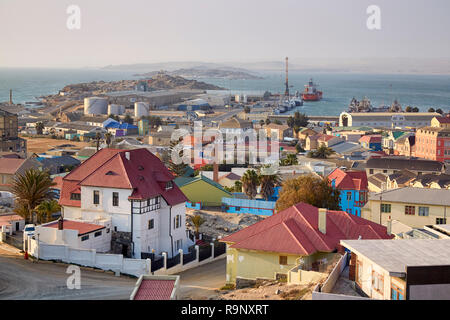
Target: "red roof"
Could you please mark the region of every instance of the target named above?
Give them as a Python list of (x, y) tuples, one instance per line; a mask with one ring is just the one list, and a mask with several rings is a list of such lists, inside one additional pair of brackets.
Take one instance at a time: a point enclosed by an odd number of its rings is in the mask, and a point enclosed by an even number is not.
[(436, 118), (439, 122), (440, 123), (450, 123), (450, 117), (436, 117)]
[[(146, 149), (123, 150), (117, 149), (102, 149), (84, 162), (63, 178), (61, 193), (60, 204), (70, 206), (81, 206), (80, 200), (70, 200), (70, 193), (80, 193), (80, 186), (88, 186), (127, 189), (131, 189), (133, 194), (128, 198), (136, 200), (152, 198), (161, 195), (171, 206), (186, 201), (187, 199), (180, 189), (173, 182), (173, 188), (166, 190), (165, 188), (166, 182), (173, 181), (174, 177), (164, 165), (159, 158)], [(129, 161), (125, 154), (129, 153)]]
[(0, 158), (0, 173), (5, 174), (15, 174), (16, 172), (22, 165), (25, 161), (25, 159), (9, 158)]
[[(63, 225), (63, 229), (76, 230), (78, 231), (78, 235), (80, 236), (89, 233), (99, 230), (106, 228), (104, 227), (106, 226), (91, 224), (89, 223), (79, 222), (71, 220), (66, 220), (64, 219)], [(43, 225), (43, 227), (58, 228), (58, 221), (55, 221), (50, 223)]]
[(173, 290), (174, 290), (175, 280), (165, 280), (147, 279), (143, 279), (135, 296), (133, 300), (170, 300)]
[(377, 224), (354, 215), (348, 214), (342, 211), (328, 211), (326, 221), (326, 235), (318, 230), (318, 208), (304, 203), (300, 203), (293, 206), (224, 238), (221, 241), (232, 243), (231, 248), (254, 250), (300, 255), (309, 255), (319, 252), (332, 252), (339, 248), (341, 240), (357, 239), (361, 236), (362, 239), (390, 239), (393, 237), (388, 235), (386, 227)]
[(363, 135), (359, 140), (359, 142), (374, 143), (381, 143), (382, 138), (381, 135)]
[(338, 168), (337, 167), (334, 171), (329, 174), (328, 178), (330, 182), (335, 178), (335, 184), (336, 188), (346, 190), (368, 190), (368, 183), (367, 176), (365, 171), (344, 171)]
[(0, 218), (0, 226), (7, 225), (11, 225), (12, 222), (20, 221), (24, 220), (24, 218), (16, 214), (9, 214), (7, 215), (1, 215)]

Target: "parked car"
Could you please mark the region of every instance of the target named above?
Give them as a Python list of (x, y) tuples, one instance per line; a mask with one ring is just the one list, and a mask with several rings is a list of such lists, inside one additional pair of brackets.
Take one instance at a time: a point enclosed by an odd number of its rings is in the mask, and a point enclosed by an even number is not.
[(28, 224), (26, 225), (25, 225), (23, 233), (24, 238), (29, 236), (33, 236), (35, 231), (35, 225), (33, 224)]

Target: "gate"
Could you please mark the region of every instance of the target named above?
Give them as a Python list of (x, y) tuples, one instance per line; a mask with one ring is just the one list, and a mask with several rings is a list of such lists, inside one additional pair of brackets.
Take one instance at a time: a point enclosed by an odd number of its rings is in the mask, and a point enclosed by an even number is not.
[(160, 269), (164, 266), (164, 260), (161, 256), (159, 259), (153, 259), (151, 262), (151, 272), (153, 272)]
[(180, 263), (180, 254), (177, 254), (177, 255), (171, 258), (168, 258), (167, 261), (167, 269), (168, 269)]
[(226, 252), (226, 244), (222, 242), (215, 242), (214, 247), (214, 258), (223, 254)]
[(211, 245), (207, 244), (209, 245), (200, 246), (199, 249), (199, 261), (202, 261), (210, 257), (211, 257), (212, 253), (212, 249)]

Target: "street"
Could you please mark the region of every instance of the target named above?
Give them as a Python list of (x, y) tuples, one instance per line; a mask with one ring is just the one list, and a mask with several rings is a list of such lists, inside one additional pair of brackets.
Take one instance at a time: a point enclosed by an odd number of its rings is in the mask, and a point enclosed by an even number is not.
[(66, 273), (68, 265), (57, 263), (40, 261), (36, 263), (29, 260), (25, 260), (22, 255), (4, 245), (0, 245), (0, 299), (7, 300), (19, 300), (26, 299), (37, 300), (41, 299), (46, 300), (60, 299), (65, 300), (81, 300), (104, 299), (125, 300), (129, 298), (137, 279), (122, 275), (123, 276), (117, 277), (110, 272), (99, 271), (86, 268), (81, 268), (81, 289), (68, 289), (66, 283), (68, 278), (71, 274)]
[(226, 258), (223, 258), (211, 263), (203, 265), (199, 267), (187, 270), (179, 274), (180, 276), (180, 284), (179, 299), (183, 300), (185, 299), (200, 300), (214, 298), (218, 296), (216, 290), (220, 288), (225, 284), (226, 278)]
[[(65, 273), (69, 265), (61, 263), (55, 263), (47, 261), (32, 262), (31, 260), (25, 260), (22, 254), (17, 249), (0, 243), (0, 300), (19, 300), (23, 299), (40, 300), (51, 300), (55, 299), (68, 300), (125, 300), (129, 298), (137, 279), (122, 275), (118, 278), (111, 272), (81, 267), (81, 289), (69, 289), (66, 284), (68, 278), (71, 274)], [(180, 273), (180, 284), (179, 299), (207, 299), (218, 296), (215, 290), (225, 285), (226, 259), (224, 258), (208, 264)]]

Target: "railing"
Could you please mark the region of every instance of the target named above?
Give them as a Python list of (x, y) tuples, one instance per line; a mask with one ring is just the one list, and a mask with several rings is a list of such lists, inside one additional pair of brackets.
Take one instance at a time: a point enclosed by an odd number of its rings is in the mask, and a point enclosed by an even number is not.
[(216, 241), (214, 244), (214, 258), (223, 254), (226, 252), (226, 245), (225, 243)]
[(152, 260), (151, 261), (151, 272), (157, 271), (158, 270), (164, 267), (164, 259), (165, 258), (161, 257), (160, 258)]
[(174, 266), (179, 264), (180, 262), (180, 254), (179, 254), (171, 258), (169, 258), (167, 259), (167, 263), (166, 268), (168, 269)]
[(184, 265), (195, 260), (196, 258), (196, 251), (193, 250), (186, 254), (183, 254), (183, 265)]

